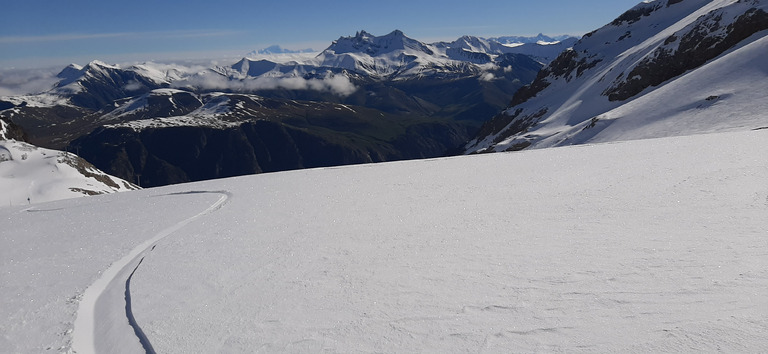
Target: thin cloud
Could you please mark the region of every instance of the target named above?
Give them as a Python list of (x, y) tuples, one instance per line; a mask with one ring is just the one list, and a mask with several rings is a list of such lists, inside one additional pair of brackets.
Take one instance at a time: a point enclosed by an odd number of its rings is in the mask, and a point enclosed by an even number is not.
[(184, 38), (217, 37), (231, 36), (245, 33), (241, 31), (215, 30), (208, 31), (202, 30), (195, 30), (193, 31), (169, 31), (147, 32), (122, 32), (110, 33), (78, 34), (76, 33), (34, 36), (10, 36), (0, 37), (0, 43), (5, 44), (31, 43), (50, 42), (73, 41), (85, 40), (119, 38), (129, 39), (136, 38), (147, 38), (147, 37), (171, 39)]

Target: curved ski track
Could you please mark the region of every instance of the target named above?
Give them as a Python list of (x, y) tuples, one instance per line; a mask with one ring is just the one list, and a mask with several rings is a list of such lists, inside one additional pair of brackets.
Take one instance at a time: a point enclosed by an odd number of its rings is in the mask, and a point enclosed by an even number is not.
[(166, 194), (164, 196), (175, 195), (202, 194), (218, 194), (222, 196), (205, 210), (189, 218), (183, 220), (161, 231), (153, 237), (134, 248), (125, 256), (111, 265), (97, 280), (86, 289), (82, 295), (74, 324), (71, 352), (81, 354), (87, 354), (96, 353), (96, 307), (97, 300), (108, 290), (109, 286), (115, 279), (126, 276), (124, 296), (125, 302), (125, 313), (127, 320), (145, 351), (149, 353), (155, 353), (150, 342), (136, 322), (131, 309), (130, 288), (130, 280), (148, 252), (154, 249), (157, 242), (177, 231), (191, 222), (221, 208), (233, 194), (227, 191), (191, 191)]

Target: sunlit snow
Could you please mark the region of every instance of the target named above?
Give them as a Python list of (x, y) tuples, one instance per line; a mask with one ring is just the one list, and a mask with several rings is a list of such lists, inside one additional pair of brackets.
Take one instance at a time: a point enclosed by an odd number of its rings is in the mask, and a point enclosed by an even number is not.
[(216, 180), (34, 205), (0, 208), (0, 281), (3, 295), (0, 310), (0, 347), (6, 352), (142, 352), (150, 345), (157, 353), (224, 352), (576, 352), (767, 352), (768, 222), (768, 129), (439, 159), (295, 171)]
[[(15, 205), (25, 205), (81, 196), (133, 190), (139, 188), (123, 180), (106, 174), (73, 154), (66, 152), (40, 148), (27, 143), (13, 140), (0, 140), (0, 205), (6, 206)], [(0, 134), (1, 139), (5, 134)]]

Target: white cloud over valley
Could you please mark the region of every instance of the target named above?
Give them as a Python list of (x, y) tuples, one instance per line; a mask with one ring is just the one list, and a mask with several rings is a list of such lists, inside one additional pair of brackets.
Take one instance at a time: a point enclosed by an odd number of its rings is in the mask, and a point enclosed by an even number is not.
[(342, 97), (347, 96), (355, 92), (357, 88), (346, 76), (340, 75), (328, 76), (324, 78), (313, 78), (307, 79), (300, 77), (267, 77), (249, 78), (238, 80), (230, 79), (222, 76), (207, 74), (209, 75), (200, 75), (190, 78), (174, 82), (172, 86), (181, 88), (190, 87), (197, 89), (212, 90), (250, 91), (261, 90), (282, 89), (295, 90), (303, 90), (326, 91)]
[(37, 93), (45, 91), (51, 88), (60, 79), (56, 77), (58, 70), (54, 69), (31, 69), (27, 70), (6, 70), (0, 71), (0, 96), (8, 96)]

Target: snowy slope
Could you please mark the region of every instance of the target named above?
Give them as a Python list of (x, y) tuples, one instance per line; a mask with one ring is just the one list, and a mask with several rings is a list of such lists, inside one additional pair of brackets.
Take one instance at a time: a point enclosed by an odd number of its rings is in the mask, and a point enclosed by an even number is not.
[(73, 154), (36, 147), (27, 143), (13, 140), (0, 140), (0, 205), (26, 205), (32, 203), (41, 203), (55, 200), (85, 196), (134, 190), (138, 187), (119, 178), (108, 175), (97, 169), (87, 162)]
[(150, 346), (160, 353), (224, 352), (768, 352), (768, 305), (763, 294), (768, 286), (766, 230), (768, 226), (768, 159), (768, 129), (452, 158), (308, 170), (225, 179), (42, 204), (1, 208), (0, 259), (0, 346), (6, 352), (141, 352)]
[(763, 56), (767, 49), (768, 3), (764, 1), (659, 1), (643, 2), (604, 27), (584, 36), (570, 51), (565, 52), (541, 72), (531, 87), (519, 91), (513, 100), (513, 105), (486, 125), (477, 137), (466, 146), (466, 152), (499, 151), (565, 145), (578, 143), (713, 132), (725, 126), (758, 128), (768, 126), (768, 118), (765, 114), (768, 70)]
[[(136, 118), (138, 112), (143, 119), (135, 119), (125, 122), (105, 125), (104, 128), (127, 127), (138, 131), (149, 128), (180, 126), (195, 126), (224, 128), (237, 126), (243, 122), (235, 119), (228, 119), (231, 112), (231, 105), (229, 97), (225, 94), (217, 93), (209, 94), (210, 99), (204, 104), (191, 93), (172, 89), (160, 89), (153, 91), (146, 95), (130, 100), (103, 117), (104, 120), (119, 118), (124, 115), (132, 115)], [(147, 110), (147, 98), (156, 96), (165, 97), (176, 109), (171, 108), (171, 113), (160, 117), (155, 114), (143, 115), (141, 111)], [(192, 97), (199, 102), (199, 108), (185, 114), (173, 114), (174, 110), (182, 111), (183, 106), (177, 108), (174, 104), (173, 95), (182, 94)], [(256, 95), (254, 99), (261, 99)]]
[(0, 119), (0, 140), (5, 140), (9, 139), (10, 132), (10, 128), (9, 124), (4, 121), (5, 120)]

